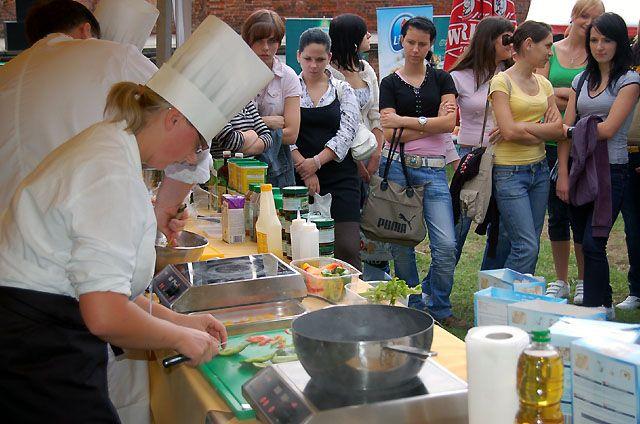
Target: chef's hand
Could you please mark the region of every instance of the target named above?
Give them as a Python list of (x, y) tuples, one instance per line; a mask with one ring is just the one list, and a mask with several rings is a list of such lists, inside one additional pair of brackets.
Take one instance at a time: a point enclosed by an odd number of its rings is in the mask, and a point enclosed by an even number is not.
[(309, 190), (309, 195), (312, 196), (317, 193), (320, 193), (320, 186), (318, 178), (315, 174), (310, 177), (309, 178), (304, 180), (305, 187), (306, 186)]
[(179, 213), (178, 212), (181, 205), (177, 206), (164, 208), (160, 210), (156, 206), (155, 211), (158, 228), (167, 238), (167, 243), (172, 244), (178, 236), (179, 232), (183, 230), (189, 215), (186, 209)]
[(176, 314), (173, 322), (178, 325), (195, 329), (206, 332), (218, 340), (221, 345), (225, 345), (227, 341), (227, 332), (225, 326), (218, 320), (209, 314), (188, 315), (180, 314)]
[(314, 158), (307, 158), (295, 164), (296, 172), (300, 175), (301, 179), (305, 180), (315, 174), (318, 170)]
[(187, 363), (192, 366), (196, 366), (209, 361), (219, 352), (219, 342), (212, 336), (208, 333), (200, 330), (186, 327), (180, 327), (177, 343), (173, 348), (178, 352), (186, 356), (191, 359)]

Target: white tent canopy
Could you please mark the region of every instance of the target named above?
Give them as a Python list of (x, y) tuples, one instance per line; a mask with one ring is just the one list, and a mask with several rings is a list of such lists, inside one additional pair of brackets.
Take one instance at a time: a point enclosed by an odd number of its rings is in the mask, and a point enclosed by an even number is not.
[[(576, 0), (531, 0), (529, 11), (528, 10), (527, 20), (532, 20), (544, 22), (557, 27), (568, 25), (571, 17), (571, 12)], [(606, 11), (616, 13), (623, 17), (628, 27), (637, 28), (640, 17), (640, 1), (636, 0), (603, 0)]]

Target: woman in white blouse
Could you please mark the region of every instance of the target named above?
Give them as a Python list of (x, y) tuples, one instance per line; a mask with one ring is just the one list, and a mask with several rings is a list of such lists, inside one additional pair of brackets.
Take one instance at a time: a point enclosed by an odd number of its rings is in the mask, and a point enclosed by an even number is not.
[(350, 150), (361, 117), (357, 99), (352, 88), (348, 83), (333, 78), (326, 68), (331, 58), (331, 41), (328, 35), (319, 28), (305, 30), (300, 38), (297, 57), (302, 69), (300, 80), (302, 88), (301, 105), (301, 123), (296, 145), (291, 147), (298, 181), (308, 187), (310, 194), (318, 193), (324, 195), (328, 193), (332, 194), (331, 214), (335, 222), (335, 257), (360, 268), (359, 247), (360, 183), (356, 164), (351, 155)]

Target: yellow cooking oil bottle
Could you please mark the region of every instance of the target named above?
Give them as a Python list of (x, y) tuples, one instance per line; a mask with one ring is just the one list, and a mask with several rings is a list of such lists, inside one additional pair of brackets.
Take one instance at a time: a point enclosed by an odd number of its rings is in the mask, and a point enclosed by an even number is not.
[(271, 253), (281, 258), (283, 257), (282, 248), (282, 227), (275, 208), (275, 203), (272, 191), (272, 184), (261, 184), (259, 215), (256, 224), (256, 231), (258, 250), (259, 253)]
[(517, 372), (517, 385), (520, 402), (515, 424), (562, 424), (564, 420), (560, 407), (563, 390), (563, 366), (562, 359), (559, 353), (550, 343), (550, 334), (548, 330), (532, 331), (532, 343), (526, 347), (519, 358)]

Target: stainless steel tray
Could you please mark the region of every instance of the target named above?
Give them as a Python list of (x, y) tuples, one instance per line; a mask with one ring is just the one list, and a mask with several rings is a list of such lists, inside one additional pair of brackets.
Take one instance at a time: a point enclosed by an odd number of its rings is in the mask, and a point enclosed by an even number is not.
[(292, 321), (298, 316), (306, 312), (306, 309), (301, 302), (295, 299), (264, 303), (226, 308), (212, 309), (204, 311), (194, 312), (191, 314), (211, 314), (223, 323), (227, 329), (229, 335), (243, 334), (253, 332), (259, 332), (290, 327)]

